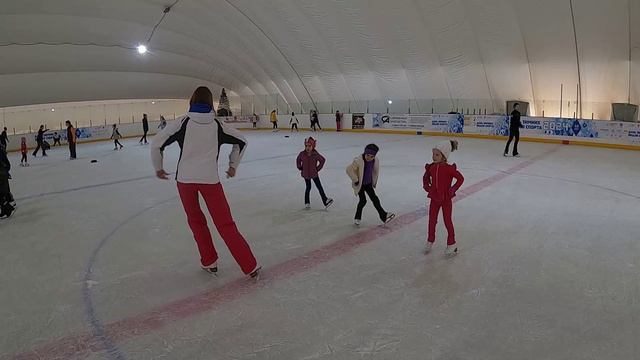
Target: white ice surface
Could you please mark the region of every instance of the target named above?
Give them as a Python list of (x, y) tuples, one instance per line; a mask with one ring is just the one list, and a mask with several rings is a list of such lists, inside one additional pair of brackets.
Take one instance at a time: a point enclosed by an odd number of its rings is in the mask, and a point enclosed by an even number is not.
[[(640, 359), (640, 153), (548, 144), (520, 143), (522, 158), (502, 158), (503, 142), (461, 139), (461, 150), (452, 156), (467, 179), (464, 188), (555, 148), (554, 153), (455, 204), (454, 215), (460, 254), (453, 258), (443, 257), (446, 233), (440, 220), (436, 245), (429, 256), (422, 252), (426, 235), (426, 218), (311, 269), (298, 269), (296, 275), (276, 280), (213, 308), (147, 333), (115, 342), (125, 359), (611, 359)], [(90, 333), (82, 292), (84, 273), (93, 250), (104, 240), (89, 283), (96, 315), (104, 324), (142, 314), (155, 308), (217, 288), (243, 276), (214, 229), (221, 274), (216, 278), (199, 271), (199, 259), (173, 182), (154, 179), (147, 148), (128, 140), (123, 151), (113, 151), (110, 142), (79, 146), (79, 160), (69, 162), (65, 148), (54, 149), (46, 159), (30, 157), (31, 167), (19, 168), (19, 155), (13, 154), (12, 189), (20, 207), (14, 217), (0, 222), (0, 357), (27, 352), (65, 337)], [(236, 178), (222, 181), (236, 221), (268, 275), (269, 268), (355, 233), (380, 225), (371, 203), (367, 206), (360, 230), (352, 226), (356, 201), (343, 168), (371, 141), (380, 145), (381, 175), (377, 191), (386, 210), (407, 214), (427, 204), (421, 184), (424, 163), (430, 160), (430, 147), (442, 138), (362, 134), (317, 133), (319, 151), (328, 159), (321, 176), (326, 192), (337, 200), (329, 211), (323, 211), (315, 188), (312, 192), (312, 210), (303, 210), (304, 183), (293, 165), (307, 132), (285, 137), (289, 133), (245, 132), (250, 144)], [(173, 172), (178, 152), (177, 145), (167, 150), (166, 168)], [(112, 359), (106, 352), (89, 353), (88, 359)], [(228, 147), (220, 157), (224, 167)]]

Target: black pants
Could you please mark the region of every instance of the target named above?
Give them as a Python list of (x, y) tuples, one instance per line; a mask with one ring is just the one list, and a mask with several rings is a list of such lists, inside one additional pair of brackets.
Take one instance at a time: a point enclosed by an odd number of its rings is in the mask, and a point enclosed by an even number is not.
[(21, 162), (21, 163), (26, 162), (28, 162), (27, 157), (27, 153), (25, 152), (26, 153), (22, 153)]
[(36, 156), (38, 151), (38, 150), (42, 149), (42, 155), (45, 156), (46, 156), (46, 152), (44, 148), (43, 141), (39, 140), (41, 141), (37, 141), (37, 146), (33, 153), (33, 156)]
[(142, 143), (144, 139), (144, 141), (145, 145), (147, 142), (147, 136), (148, 130), (144, 130), (144, 133), (142, 137), (139, 142)]
[(296, 125), (295, 123), (291, 125), (291, 131), (293, 132), (294, 129), (299, 132), (297, 124)]
[(53, 146), (56, 146), (56, 144), (60, 146), (61, 146), (60, 138), (54, 138), (54, 141)]
[(367, 202), (365, 194), (368, 195), (374, 206), (378, 212), (380, 218), (383, 222), (386, 221), (387, 216), (387, 212), (383, 209), (379, 199), (375, 192), (372, 183), (367, 185), (362, 185), (362, 186), (358, 194), (359, 198), (359, 202), (357, 208), (355, 219), (360, 220), (362, 216), (362, 211), (365, 206)]
[(305, 204), (310, 204), (310, 199), (309, 199), (311, 187), (311, 179), (314, 182), (319, 192), (322, 199), (324, 205), (328, 204), (327, 203), (327, 197), (324, 191), (320, 180), (318, 176), (314, 178), (310, 179), (305, 179), (306, 188), (305, 191)]
[(117, 150), (117, 148), (118, 147), (119, 145), (121, 149), (123, 146), (119, 141), (119, 139), (114, 139), (114, 145)]
[(518, 155), (518, 145), (520, 136), (519, 133), (519, 128), (514, 128), (516, 129), (510, 129), (510, 133), (509, 138), (504, 151), (504, 154), (508, 154), (510, 145), (515, 137), (515, 141), (513, 149), (513, 154), (514, 156)]
[(318, 129), (322, 130), (322, 128), (320, 126), (319, 121), (313, 120), (311, 122), (311, 127), (314, 131), (318, 130), (316, 128), (317, 125)]
[(5, 174), (0, 174), (0, 205), (1, 205), (12, 200), (12, 196), (10, 194), (10, 190), (8, 176), (3, 175)]
[(257, 123), (254, 122), (253, 124), (253, 128), (257, 128)]
[(76, 143), (74, 142), (69, 142), (68, 145), (69, 146), (70, 158), (75, 159), (76, 157)]
[(278, 127), (277, 122), (274, 122), (272, 123), (273, 125), (272, 129), (278, 129)]

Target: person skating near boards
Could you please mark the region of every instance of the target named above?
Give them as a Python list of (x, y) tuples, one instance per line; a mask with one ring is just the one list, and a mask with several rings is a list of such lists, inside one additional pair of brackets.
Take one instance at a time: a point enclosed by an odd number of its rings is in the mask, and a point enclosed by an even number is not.
[(142, 144), (144, 140), (144, 144), (148, 144), (147, 139), (147, 134), (149, 130), (149, 125), (148, 121), (147, 114), (143, 114), (142, 125), (143, 123), (143, 135), (140, 140), (139, 143)]
[(42, 149), (42, 156), (47, 156), (44, 143), (44, 134), (49, 131), (49, 129), (45, 129), (45, 125), (40, 125), (36, 138), (37, 146), (32, 155), (35, 157), (37, 154), (38, 150)]
[(116, 124), (113, 124), (112, 128), (112, 132), (111, 139), (114, 140), (114, 150), (118, 150), (123, 148), (123, 145), (119, 142), (119, 138), (120, 139), (123, 137), (119, 131)]
[(510, 125), (510, 131), (509, 138), (504, 151), (503, 156), (508, 156), (510, 144), (515, 139), (513, 150), (513, 157), (519, 157), (520, 155), (518, 151), (518, 145), (520, 137), (520, 128), (524, 127), (521, 122), (521, 114), (519, 111), (519, 103), (515, 103), (511, 114)]
[(297, 117), (293, 111), (291, 114), (290, 122), (291, 130), (291, 132), (293, 132), (295, 128), (296, 132), (299, 132), (298, 125), (299, 125), (299, 121)]
[(69, 120), (68, 119), (65, 123), (67, 127), (67, 139), (70, 155), (70, 159), (72, 160), (77, 158), (76, 150), (77, 140), (76, 130), (75, 129)]

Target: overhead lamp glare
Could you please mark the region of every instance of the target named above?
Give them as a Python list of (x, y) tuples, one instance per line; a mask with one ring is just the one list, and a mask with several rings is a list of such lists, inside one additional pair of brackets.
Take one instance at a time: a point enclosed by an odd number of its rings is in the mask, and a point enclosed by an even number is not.
[(139, 54), (145, 54), (148, 50), (146, 46), (141, 44), (137, 46), (137, 50)]

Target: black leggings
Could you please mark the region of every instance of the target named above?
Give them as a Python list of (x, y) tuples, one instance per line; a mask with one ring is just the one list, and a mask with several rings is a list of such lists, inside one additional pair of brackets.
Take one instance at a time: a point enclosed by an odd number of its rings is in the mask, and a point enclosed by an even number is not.
[(46, 150), (44, 149), (44, 145), (43, 141), (37, 141), (37, 146), (33, 153), (33, 156), (36, 156), (38, 151), (41, 149), (42, 149), (42, 155), (45, 156), (46, 156)]
[(273, 122), (272, 125), (273, 123), (273, 127), (271, 128), (275, 129), (279, 129), (278, 128), (277, 122)]
[(114, 139), (114, 145), (117, 149), (118, 146), (123, 147), (123, 146), (119, 141), (119, 139)]
[(514, 128), (516, 129), (510, 129), (510, 135), (504, 151), (504, 154), (508, 154), (510, 145), (513, 139), (515, 138), (515, 141), (513, 149), (513, 156), (518, 155), (518, 145), (520, 136), (519, 133), (519, 128)]
[(327, 203), (327, 197), (324, 191), (320, 180), (318, 176), (314, 178), (310, 179), (305, 179), (306, 188), (305, 191), (305, 204), (310, 204), (310, 200), (309, 198), (311, 187), (311, 179), (314, 182), (319, 192), (322, 199), (324, 205), (328, 204)]
[(139, 142), (142, 143), (144, 140), (144, 143), (147, 143), (147, 136), (148, 130), (145, 130), (143, 135)]
[(296, 131), (299, 131), (298, 128), (297, 124), (295, 123), (294, 122), (291, 126), (291, 127), (292, 132), (295, 128)]
[(22, 154), (21, 163), (26, 162), (28, 161), (27, 157), (27, 153), (25, 152), (23, 153)]
[(362, 186), (358, 194), (359, 198), (359, 202), (357, 208), (355, 219), (361, 220), (363, 208), (364, 208), (367, 202), (365, 194), (368, 195), (374, 206), (378, 212), (380, 219), (385, 223), (387, 216), (387, 212), (383, 209), (379, 199), (375, 192), (372, 184), (362, 185)]
[(0, 175), (0, 205), (2, 205), (6, 202), (12, 201), (12, 197), (10, 193), (10, 189), (9, 184), (8, 177), (3, 175)]

